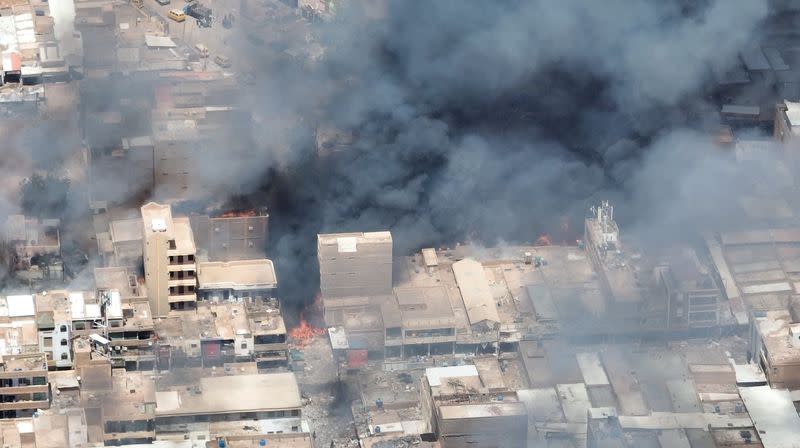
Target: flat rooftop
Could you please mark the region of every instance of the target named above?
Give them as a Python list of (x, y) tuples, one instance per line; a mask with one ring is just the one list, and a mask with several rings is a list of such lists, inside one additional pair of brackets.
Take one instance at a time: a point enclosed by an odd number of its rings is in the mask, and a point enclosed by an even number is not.
[(157, 417), (220, 414), (244, 412), (260, 412), (299, 409), (301, 405), (300, 391), (294, 373), (274, 373), (266, 374), (208, 377), (202, 378), (197, 388), (181, 388), (177, 390), (161, 391), (156, 393), (156, 413)]
[(231, 289), (235, 291), (241, 291), (277, 288), (277, 280), (273, 262), (268, 259), (258, 259), (254, 260), (240, 260), (225, 262), (198, 262), (198, 282), (200, 290), (221, 289)]
[(115, 421), (138, 420), (148, 418), (152, 419), (154, 415), (151, 411), (147, 412), (145, 404), (152, 404), (156, 402), (155, 389), (155, 382), (153, 377), (142, 372), (131, 372), (123, 370), (114, 370), (112, 377), (112, 391), (103, 395), (102, 413), (104, 421)]
[(800, 347), (792, 345), (790, 334), (790, 329), (792, 325), (792, 321), (791, 314), (787, 311), (767, 311), (765, 317), (761, 318), (756, 318), (756, 323), (760, 334), (767, 349), (767, 356), (769, 357), (770, 365), (777, 366), (792, 364), (800, 364)]
[(499, 402), (489, 403), (457, 405), (444, 405), (439, 407), (439, 411), (441, 415), (442, 419), (458, 419), (489, 418), (496, 418), (512, 416), (528, 416), (525, 407), (521, 402)]
[(769, 386), (739, 387), (739, 392), (757, 430), (764, 448), (793, 448), (797, 446), (800, 429), (800, 419), (791, 398), (789, 391), (773, 389)]
[(342, 233), (318, 234), (318, 242), (319, 246), (325, 246), (340, 245), (340, 252), (345, 252), (349, 250), (344, 246), (361, 244), (378, 243), (392, 243), (392, 237), (390, 231), (380, 231), (376, 232), (364, 232)]
[(110, 233), (113, 243), (141, 241), (143, 237), (142, 228), (143, 223), (142, 219), (126, 219), (122, 220), (115, 220), (110, 223)]
[(440, 328), (447, 327), (455, 327), (455, 318), (450, 299), (446, 288), (442, 286), (433, 286), (429, 287), (402, 287), (393, 289), (397, 300), (402, 318), (402, 326), (409, 329), (428, 327)]

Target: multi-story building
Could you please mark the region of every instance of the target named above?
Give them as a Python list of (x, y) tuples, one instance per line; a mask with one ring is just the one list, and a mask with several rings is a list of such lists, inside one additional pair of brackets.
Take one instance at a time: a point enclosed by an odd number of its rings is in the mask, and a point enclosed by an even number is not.
[(46, 356), (42, 353), (4, 356), (0, 360), (0, 415), (4, 418), (14, 418), (31, 416), (39, 409), (46, 409), (50, 407), (50, 391), (48, 381), (48, 369)]
[(155, 365), (156, 357), (154, 348), (155, 342), (154, 324), (149, 302), (138, 302), (122, 303), (119, 292), (110, 290), (105, 308), (107, 321), (107, 336), (109, 341), (110, 359), (113, 367), (123, 367), (127, 370), (152, 370)]
[(320, 270), (320, 283), (321, 293), (324, 299), (344, 297), (390, 295), (392, 286), (392, 239), (390, 231), (377, 232), (346, 233), (338, 234), (318, 234), (318, 258)]
[(188, 218), (173, 218), (170, 206), (151, 202), (141, 207), (143, 223), (143, 245), (145, 276), (151, 311), (156, 318), (166, 316), (170, 310), (193, 308), (196, 301), (196, 251), (191, 228)]
[(255, 209), (242, 212), (236, 212), (224, 213), (218, 216), (200, 215), (191, 215), (190, 220), (196, 244), (199, 250), (204, 251), (209, 261), (226, 261), (259, 259), (265, 257), (268, 240), (268, 224), (269, 216), (266, 209)]
[(257, 301), (247, 301), (245, 305), (249, 321), (249, 325), (253, 338), (253, 358), (258, 368), (262, 369), (286, 365), (288, 358), (288, 344), (285, 324), (280, 311), (280, 306), (277, 298)]
[(41, 351), (47, 355), (48, 363), (51, 367), (60, 368), (70, 368), (73, 364), (72, 344), (73, 340), (72, 328), (71, 305), (68, 292), (64, 290), (59, 290), (35, 295), (36, 319)]
[(607, 201), (603, 201), (600, 206), (592, 208), (592, 216), (585, 220), (584, 242), (586, 251), (593, 265), (603, 292), (609, 300), (608, 306), (612, 309), (617, 322), (621, 330), (627, 327), (635, 327), (641, 322), (643, 303), (642, 287), (637, 279), (636, 265), (628, 258), (621, 245), (618, 226), (614, 219), (613, 208)]
[(318, 234), (318, 259), (320, 270), (320, 286), (326, 324), (330, 326), (341, 325), (348, 314), (359, 313), (366, 309), (380, 307), (382, 303), (392, 298), (392, 239), (390, 231), (377, 232), (330, 234)]
[(717, 327), (720, 323), (720, 309), (721, 293), (714, 278), (706, 268), (699, 263), (695, 251), (688, 249), (670, 257), (667, 264), (656, 267), (657, 284), (659, 295), (666, 307), (666, 317), (665, 328), (679, 330)]

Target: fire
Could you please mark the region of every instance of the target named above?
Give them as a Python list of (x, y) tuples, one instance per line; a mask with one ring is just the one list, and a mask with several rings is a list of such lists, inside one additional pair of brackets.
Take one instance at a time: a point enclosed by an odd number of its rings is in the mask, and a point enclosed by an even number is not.
[[(321, 311), (321, 295), (318, 294), (313, 302), (305, 310), (300, 313), (300, 321), (298, 326), (290, 330), (288, 334), (295, 344), (302, 346), (308, 345), (315, 337), (324, 334), (325, 330), (311, 324), (305, 319), (304, 314), (308, 311), (310, 311), (312, 315)], [(312, 322), (315, 319), (311, 318)]]
[(545, 233), (540, 235), (535, 242), (534, 246), (548, 246), (552, 245), (552, 241), (549, 235)]
[(256, 210), (250, 209), (251, 210), (235, 211), (230, 211), (222, 213), (219, 217), (224, 218), (247, 217), (253, 217), (257, 215)]
[(300, 322), (298, 326), (289, 331), (289, 337), (293, 340), (296, 345), (303, 346), (308, 345), (317, 336), (324, 334), (324, 329), (310, 326), (301, 313), (300, 318)]

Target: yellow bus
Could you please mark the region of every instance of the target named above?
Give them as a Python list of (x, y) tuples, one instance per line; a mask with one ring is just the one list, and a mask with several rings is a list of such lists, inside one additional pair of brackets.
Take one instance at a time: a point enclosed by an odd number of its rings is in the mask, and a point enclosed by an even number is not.
[(186, 18), (184, 12), (178, 9), (173, 9), (168, 12), (168, 17), (177, 22), (181, 22), (185, 21)]

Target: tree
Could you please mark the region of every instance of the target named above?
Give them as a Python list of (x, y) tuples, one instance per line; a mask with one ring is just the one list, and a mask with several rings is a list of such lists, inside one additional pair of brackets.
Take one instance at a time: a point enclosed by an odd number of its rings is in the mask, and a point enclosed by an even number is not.
[(67, 209), (69, 197), (70, 181), (68, 178), (59, 176), (49, 171), (46, 176), (36, 173), (23, 180), (20, 185), (21, 207), (26, 215), (47, 218), (62, 218)]

